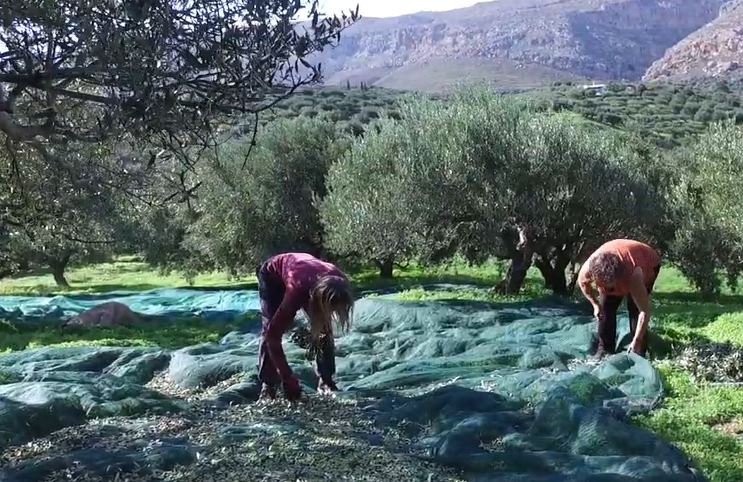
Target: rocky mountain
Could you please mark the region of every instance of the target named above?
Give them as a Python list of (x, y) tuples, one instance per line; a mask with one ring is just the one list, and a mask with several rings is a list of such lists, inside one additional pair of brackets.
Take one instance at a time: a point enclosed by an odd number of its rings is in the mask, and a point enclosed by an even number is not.
[(713, 79), (738, 80), (743, 79), (743, 0), (737, 0), (724, 5), (718, 17), (671, 48), (649, 68), (645, 76), (646, 80), (673, 80), (677, 81)]
[(339, 46), (322, 54), (326, 83), (336, 85), (348, 81), (396, 87), (419, 88), (421, 83), (428, 90), (439, 89), (463, 79), (489, 80), (507, 87), (542, 83), (563, 78), (640, 79), (648, 67), (669, 48), (716, 17), (725, 0), (498, 0), (448, 12), (420, 13), (393, 18), (362, 18), (344, 34)]

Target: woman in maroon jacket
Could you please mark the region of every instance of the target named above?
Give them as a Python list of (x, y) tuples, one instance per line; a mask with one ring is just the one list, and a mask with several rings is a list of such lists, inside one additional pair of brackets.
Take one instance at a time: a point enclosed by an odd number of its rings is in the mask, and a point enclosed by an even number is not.
[(299, 381), (288, 364), (282, 346), (282, 337), (292, 324), (296, 313), (302, 308), (309, 321), (313, 343), (316, 348), (316, 372), (319, 378), (318, 390), (322, 392), (337, 390), (333, 377), (335, 370), (333, 330), (334, 320), (344, 332), (349, 328), (353, 301), (349, 282), (345, 274), (335, 266), (304, 253), (285, 253), (270, 258), (259, 267), (257, 273), (262, 316), (262, 330), (259, 351), (258, 376), (263, 385), (262, 396), (274, 398), (279, 384), (283, 387), (286, 398), (292, 401), (300, 398), (301, 392)]

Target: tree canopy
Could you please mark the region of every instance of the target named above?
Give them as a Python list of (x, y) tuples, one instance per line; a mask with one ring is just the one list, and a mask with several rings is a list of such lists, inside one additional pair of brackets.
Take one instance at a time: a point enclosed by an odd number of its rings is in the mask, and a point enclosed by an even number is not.
[(234, 273), (253, 274), (255, 266), (267, 257), (282, 251), (295, 250), (307, 251), (319, 256), (324, 254), (323, 232), (316, 203), (325, 196), (325, 179), (329, 168), (348, 147), (348, 138), (338, 131), (333, 123), (314, 119), (281, 120), (258, 131), (258, 145), (248, 157), (250, 142), (237, 142), (222, 146), (215, 157), (202, 166), (200, 178), (204, 181), (198, 200), (194, 207), (193, 220), (185, 233), (184, 246), (198, 268), (222, 268)]
[[(322, 17), (317, 1), (255, 0), (127, 0), (102, 2), (85, 0), (13, 0), (0, 3), (0, 128), (11, 140), (49, 142), (72, 140), (97, 142), (122, 132), (178, 138), (183, 133), (202, 132), (223, 114), (254, 113), (266, 109), (284, 95), (317, 80), (321, 68), (306, 59), (339, 39), (341, 30), (356, 18), (356, 12), (340, 17)], [(297, 25), (296, 16), (306, 10), (311, 21)], [(84, 104), (85, 111), (74, 108)]]
[(322, 212), (329, 249), (348, 255), (355, 254), (389, 269), (389, 262), (406, 260), (435, 261), (460, 253), (475, 263), (494, 256), (512, 260), (506, 289), (518, 292), (526, 270), (534, 262), (553, 291), (565, 294), (570, 288), (565, 269), (581, 261), (586, 251), (613, 237), (630, 236), (648, 239), (665, 224), (666, 216), (665, 191), (654, 183), (660, 174), (643, 165), (655, 163), (638, 143), (631, 147), (625, 138), (575, 122), (573, 116), (532, 113), (522, 104), (485, 91), (467, 91), (443, 103), (427, 101), (408, 103), (400, 121), (387, 120), (360, 140), (342, 160), (331, 168)]
[[(250, 122), (253, 132), (246, 155), (253, 149), (259, 114), (301, 88), (319, 81), (322, 66), (312, 59), (315, 54), (338, 43), (342, 31), (359, 17), (357, 11), (326, 17), (315, 0), (116, 0), (99, 2), (87, 0), (0, 0), (0, 201), (0, 238), (14, 237), (14, 246), (41, 248), (42, 232), (63, 245), (69, 242), (95, 244), (100, 242), (101, 219), (91, 215), (112, 212), (114, 202), (118, 212), (148, 208), (150, 213), (167, 212), (173, 202), (192, 203), (201, 184), (196, 160), (213, 157), (216, 146), (242, 130), (230, 129), (232, 124)], [(4, 242), (0, 263), (9, 265), (12, 257)], [(309, 19), (298, 23), (299, 15)]]
[(743, 132), (730, 121), (710, 126), (708, 130), (695, 144), (672, 154), (681, 174), (673, 194), (677, 232), (672, 245), (672, 256), (683, 272), (702, 293), (709, 295), (718, 292), (721, 286), (719, 273), (725, 273), (731, 286), (735, 286), (743, 267), (743, 201), (740, 195), (743, 190), (743, 182), (739, 174), (743, 169)]
[(21, 154), (0, 149), (0, 182), (5, 187), (0, 193), (0, 204), (4, 205), (0, 219), (1, 232), (5, 238), (2, 248), (5, 254), (4, 261), (0, 258), (0, 271), (6, 271), (20, 264), (35, 263), (51, 267), (57, 283), (65, 287), (64, 270), (70, 260), (88, 258), (93, 254), (123, 247), (125, 218), (128, 206), (123, 199), (123, 179), (118, 179), (119, 184), (113, 184), (108, 170), (118, 169), (111, 162), (114, 158), (105, 146), (92, 145), (62, 153), (53, 166), (29, 149)]

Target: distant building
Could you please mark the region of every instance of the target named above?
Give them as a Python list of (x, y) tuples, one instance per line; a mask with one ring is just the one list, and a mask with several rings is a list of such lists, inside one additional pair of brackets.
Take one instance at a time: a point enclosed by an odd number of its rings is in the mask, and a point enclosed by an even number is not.
[(608, 88), (606, 84), (591, 84), (589, 85), (587, 84), (580, 87), (586, 92), (598, 96), (603, 96), (608, 92)]

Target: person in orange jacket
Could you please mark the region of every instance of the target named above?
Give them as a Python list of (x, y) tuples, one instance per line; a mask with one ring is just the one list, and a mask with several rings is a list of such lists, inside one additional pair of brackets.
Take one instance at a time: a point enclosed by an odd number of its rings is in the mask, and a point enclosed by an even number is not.
[(301, 393), (300, 382), (287, 362), (282, 345), (282, 337), (291, 326), (298, 311), (302, 308), (309, 321), (312, 343), (315, 347), (316, 371), (319, 378), (318, 391), (327, 392), (337, 390), (333, 377), (335, 373), (335, 361), (333, 327), (334, 320), (344, 332), (349, 328), (354, 303), (348, 278), (339, 268), (305, 253), (285, 253), (269, 258), (256, 271), (259, 284), (262, 324), (261, 340), (259, 348), (258, 375), (262, 385), (262, 397), (275, 398), (278, 386), (282, 386), (286, 398), (291, 401), (299, 400)]
[[(616, 319), (618, 308), (626, 297), (630, 321), (630, 331), (632, 339), (628, 350), (645, 357), (647, 340), (646, 335), (651, 313), (650, 296), (660, 269), (661, 258), (657, 251), (645, 243), (626, 239), (617, 239), (605, 243), (594, 252), (581, 267), (578, 280), (581, 290), (593, 307), (593, 312), (598, 322), (598, 348), (595, 356), (599, 357), (616, 352)], [(592, 291), (595, 283), (599, 296), (597, 300)]]

